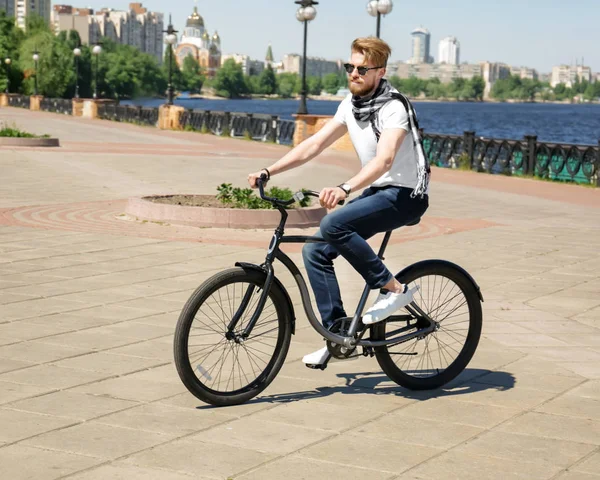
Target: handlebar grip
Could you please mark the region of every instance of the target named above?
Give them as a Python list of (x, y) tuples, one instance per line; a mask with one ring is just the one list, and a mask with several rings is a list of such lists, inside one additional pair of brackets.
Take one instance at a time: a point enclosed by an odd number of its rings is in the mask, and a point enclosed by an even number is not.
[[(306, 195), (312, 196), (318, 198), (320, 197), (320, 193), (316, 191), (308, 190), (303, 190), (303, 193)], [(345, 199), (340, 201), (337, 204), (341, 206), (345, 204)]]

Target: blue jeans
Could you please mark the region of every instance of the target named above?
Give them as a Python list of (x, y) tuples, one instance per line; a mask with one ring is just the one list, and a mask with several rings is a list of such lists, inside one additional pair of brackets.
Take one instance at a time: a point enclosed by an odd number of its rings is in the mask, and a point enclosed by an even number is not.
[(428, 208), (428, 196), (411, 198), (412, 189), (402, 187), (390, 186), (388, 187), (369, 187), (358, 197), (352, 200), (345, 206), (324, 217), (316, 234), (322, 236), (328, 243), (306, 243), (303, 249), (303, 259), (324, 327), (329, 328), (335, 320), (346, 316), (332, 261), (341, 254), (365, 280), (371, 289), (377, 289), (383, 287), (394, 277), (366, 241), (375, 234), (398, 228), (421, 217)]

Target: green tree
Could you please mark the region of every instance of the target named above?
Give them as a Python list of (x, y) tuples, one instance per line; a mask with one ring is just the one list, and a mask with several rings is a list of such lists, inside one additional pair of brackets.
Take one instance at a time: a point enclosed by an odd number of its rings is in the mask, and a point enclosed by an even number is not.
[(402, 82), (402, 87), (404, 90), (404, 92), (400, 91), (412, 97), (418, 97), (424, 89), (424, 82), (416, 77), (413, 76), (409, 78)]
[(270, 64), (267, 64), (267, 66), (261, 73), (259, 77), (259, 93), (267, 95), (272, 95), (277, 93), (277, 81), (276, 76)]
[(501, 101), (505, 101), (510, 98), (512, 89), (509, 79), (498, 79), (493, 85), (490, 93), (491, 97)]
[(232, 59), (228, 59), (217, 72), (215, 80), (214, 87), (218, 95), (229, 98), (236, 98), (248, 93), (248, 88), (245, 82), (241, 65), (237, 63)]
[(6, 87), (6, 81), (7, 69), (4, 60), (7, 57), (11, 59), (10, 75), (11, 92), (15, 92), (19, 91), (23, 77), (22, 70), (19, 64), (19, 47), (25, 37), (23, 31), (15, 26), (14, 18), (7, 16), (3, 9), (0, 13), (0, 91), (5, 91)]
[(182, 71), (183, 81), (186, 86), (186, 90), (196, 94), (201, 92), (205, 77), (202, 73), (202, 69), (196, 59), (191, 55), (189, 55), (184, 59)]
[(256, 75), (246, 75), (244, 77), (248, 92), (252, 94), (261, 94), (260, 77)]
[(593, 83), (589, 83), (584, 93), (584, 98), (589, 101), (592, 101), (596, 99), (595, 94), (596, 94), (594, 85)]
[(326, 75), (323, 79), (323, 89), (328, 93), (332, 94), (332, 95), (336, 94), (340, 87), (339, 81), (340, 81), (339, 77), (336, 73), (331, 73)]
[(566, 98), (567, 90), (566, 85), (562, 83), (560, 83), (554, 86), (554, 93), (556, 100), (561, 101), (565, 99)]
[(36, 14), (29, 14), (25, 20), (27, 36), (34, 36), (40, 33), (53, 33), (49, 26), (46, 22), (44, 18)]
[(476, 98), (476, 94), (475, 90), (471, 84), (470, 82), (465, 82), (464, 86), (463, 87), (458, 94), (458, 98), (462, 100), (473, 100)]
[(544, 103), (545, 102), (550, 101), (554, 99), (554, 96), (552, 90), (548, 88), (547, 90), (546, 88), (541, 91), (540, 97)]
[(441, 83), (440, 79), (436, 77), (426, 82), (425, 91), (426, 96), (430, 98), (436, 99), (441, 98), (445, 98), (447, 93), (445, 85)]
[[(447, 88), (448, 97), (458, 99), (456, 100), (462, 99), (463, 91), (468, 82), (463, 78), (454, 78)], [(470, 90), (468, 93), (472, 93)]]
[(288, 98), (298, 91), (297, 89), (297, 85), (299, 81), (299, 77), (297, 74), (289, 73), (283, 73), (278, 76), (278, 94), (284, 98)]
[(600, 98), (600, 81), (598, 80), (597, 80), (592, 84), (591, 84), (593, 87), (593, 97), (596, 98)]
[[(33, 94), (34, 90), (35, 79), (37, 75), (38, 93), (50, 97), (62, 97), (66, 92), (70, 84), (74, 82), (73, 59), (72, 51), (68, 47), (68, 45), (62, 42), (49, 31), (38, 28), (28, 33), (28, 38), (20, 45), (20, 63), (26, 80), (23, 87), (26, 94)], [(39, 56), (37, 71), (32, 56), (32, 52), (37, 49)]]
[(322, 86), (322, 82), (321, 77), (313, 76), (307, 78), (307, 89), (309, 94), (312, 95), (320, 95), (323, 88)]
[(471, 79), (469, 83), (472, 88), (474, 93), (473, 98), (480, 101), (483, 100), (483, 97), (485, 89), (485, 80), (480, 76), (476, 76)]

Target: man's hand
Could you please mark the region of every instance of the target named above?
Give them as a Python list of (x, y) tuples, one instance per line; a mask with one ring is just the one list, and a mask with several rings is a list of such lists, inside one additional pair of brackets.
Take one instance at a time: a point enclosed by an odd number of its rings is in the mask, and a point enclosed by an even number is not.
[(261, 175), (265, 175), (266, 177), (266, 172), (263, 170), (260, 171), (255, 173), (248, 174), (248, 182), (250, 186), (250, 187), (255, 189), (258, 188), (257, 181), (260, 177)]
[(319, 199), (321, 206), (328, 209), (332, 209), (342, 200), (347, 198), (346, 192), (339, 187), (333, 187), (331, 188), (324, 188), (320, 193)]

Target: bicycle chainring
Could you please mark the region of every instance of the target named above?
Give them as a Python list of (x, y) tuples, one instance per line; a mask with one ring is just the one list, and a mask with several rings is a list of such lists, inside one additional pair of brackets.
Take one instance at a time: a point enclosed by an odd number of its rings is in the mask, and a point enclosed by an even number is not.
[[(329, 351), (334, 358), (341, 359), (346, 359), (355, 354), (356, 349), (354, 348), (348, 349), (348, 348), (333, 342), (327, 340), (326, 344)], [(350, 327), (351, 319), (340, 319), (335, 321), (329, 329), (332, 332), (343, 336), (347, 336), (348, 328)]]

